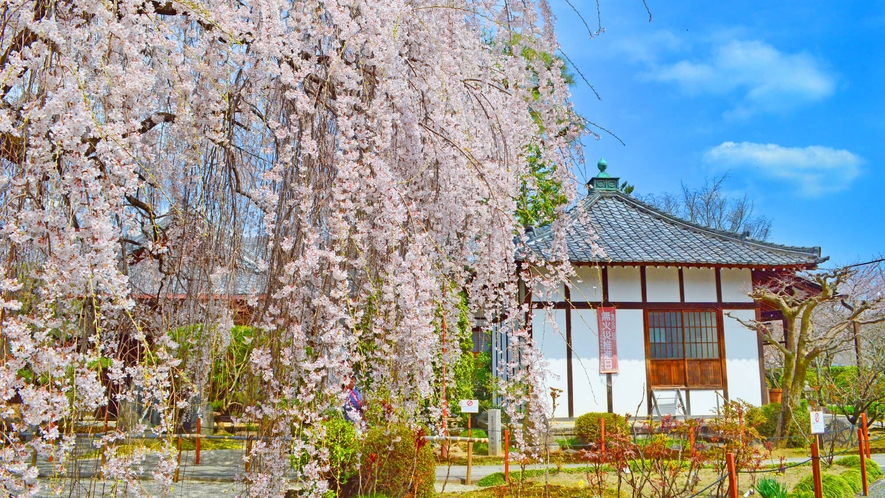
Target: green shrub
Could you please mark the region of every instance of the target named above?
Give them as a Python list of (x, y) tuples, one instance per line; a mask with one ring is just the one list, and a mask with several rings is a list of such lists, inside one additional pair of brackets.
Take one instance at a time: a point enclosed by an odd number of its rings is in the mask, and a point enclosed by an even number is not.
[[(883, 477), (883, 472), (879, 465), (874, 460), (866, 459), (866, 467), (868, 479), (871, 482)], [(852, 455), (836, 460), (833, 464), (845, 467), (860, 470), (860, 457), (857, 455)]]
[(485, 487), (502, 485), (506, 483), (503, 472), (495, 472), (484, 477), (477, 481), (475, 484), (480, 487)]
[[(356, 473), (358, 442), (354, 425), (343, 417), (340, 412), (336, 413), (322, 423), (325, 430), (324, 436), (319, 440), (318, 449), (327, 451), (329, 456), (328, 468), (322, 475), (325, 480), (329, 481), (330, 486), (336, 493), (340, 493), (342, 485)], [(299, 469), (308, 462), (309, 458), (306, 453), (297, 458), (294, 454), (290, 459), (293, 469)]]
[[(851, 486), (840, 476), (829, 474), (823, 474), (821, 478), (824, 498), (854, 498), (854, 492)], [(808, 475), (799, 482), (793, 489), (793, 493), (797, 492), (802, 493), (811, 492), (813, 497), (814, 486), (813, 475)]]
[(349, 484), (353, 486), (361, 486), (362, 493), (374, 493), (375, 495), (428, 497), (435, 496), (435, 458), (431, 447), (424, 438), (426, 432), (421, 428), (415, 430), (409, 424), (396, 423), (386, 426), (371, 426), (362, 445), (361, 464), (359, 470), (358, 483), (352, 482), (358, 480), (355, 475)]
[(759, 480), (755, 487), (756, 492), (760, 495), (761, 498), (785, 498), (787, 495), (787, 490), (785, 485), (779, 481), (773, 478), (764, 478)]
[(812, 491), (794, 491), (788, 494), (787, 493), (787, 498), (815, 498), (814, 492)]
[(594, 412), (589, 412), (577, 418), (574, 424), (576, 437), (582, 444), (586, 444), (598, 441), (600, 435), (599, 426), (599, 418), (605, 419), (606, 434), (614, 433), (629, 434), (629, 426), (626, 418), (617, 414)]
[[(747, 412), (745, 422), (756, 429), (760, 435), (769, 438), (774, 437), (776, 431), (778, 419), (781, 409), (781, 403), (772, 403), (759, 407), (755, 407)], [(799, 447), (804, 447), (808, 445), (808, 441), (805, 436), (809, 435), (810, 429), (810, 413), (803, 405), (794, 410), (792, 422), (791, 433), (792, 437), (787, 441), (787, 446), (792, 448)]]
[(862, 476), (860, 470), (851, 468), (846, 470), (839, 474), (851, 487), (855, 494), (861, 492), (863, 487)]

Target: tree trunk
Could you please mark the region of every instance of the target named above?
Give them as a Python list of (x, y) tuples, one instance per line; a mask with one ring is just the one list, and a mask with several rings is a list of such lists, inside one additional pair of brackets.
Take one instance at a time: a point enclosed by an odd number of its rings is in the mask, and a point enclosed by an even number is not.
[(781, 409), (775, 436), (778, 438), (777, 446), (786, 446), (790, 438), (794, 436), (792, 420), (794, 412), (799, 408), (807, 370), (808, 362), (803, 355), (796, 355), (792, 358), (788, 358), (785, 362), (784, 371), (782, 378), (783, 395)]

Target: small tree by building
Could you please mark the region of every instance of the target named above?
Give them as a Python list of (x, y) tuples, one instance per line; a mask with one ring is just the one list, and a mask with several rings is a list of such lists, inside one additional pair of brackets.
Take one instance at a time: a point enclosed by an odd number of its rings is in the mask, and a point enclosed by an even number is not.
[(782, 317), (785, 331), (782, 342), (773, 335), (774, 328), (764, 321), (738, 321), (760, 334), (762, 338), (778, 350), (783, 359), (783, 369), (780, 381), (783, 392), (782, 404), (776, 434), (782, 441), (791, 436), (791, 425), (789, 421), (799, 407), (809, 368), (817, 358), (826, 352), (838, 349), (854, 339), (854, 325), (864, 326), (885, 320), (882, 310), (883, 296), (875, 291), (874, 281), (878, 281), (870, 270), (859, 271), (851, 266), (798, 276), (774, 276), (754, 287), (750, 295), (764, 307), (777, 311)]

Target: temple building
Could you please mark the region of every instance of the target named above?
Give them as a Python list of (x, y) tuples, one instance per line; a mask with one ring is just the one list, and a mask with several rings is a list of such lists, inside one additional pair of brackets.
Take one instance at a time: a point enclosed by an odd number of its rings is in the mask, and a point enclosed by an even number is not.
[[(672, 413), (700, 416), (715, 414), (725, 399), (741, 399), (756, 405), (769, 402), (762, 361), (763, 342), (759, 335), (737, 322), (763, 318), (761, 306), (748, 296), (752, 286), (768, 276), (814, 269), (823, 261), (820, 248), (791, 247), (750, 239), (749, 235), (707, 228), (675, 217), (620, 191), (618, 179), (607, 174), (605, 161), (599, 161), (599, 174), (588, 183), (589, 195), (567, 213), (565, 237), (567, 255), (576, 272), (569, 285), (524, 296), (531, 305), (530, 323), (533, 340), (548, 362), (549, 377), (547, 389), (561, 389), (554, 417), (575, 417), (590, 411), (640, 415)], [(533, 229), (528, 246), (544, 259), (554, 259), (553, 229), (542, 227)], [(593, 251), (593, 240), (605, 254)]]

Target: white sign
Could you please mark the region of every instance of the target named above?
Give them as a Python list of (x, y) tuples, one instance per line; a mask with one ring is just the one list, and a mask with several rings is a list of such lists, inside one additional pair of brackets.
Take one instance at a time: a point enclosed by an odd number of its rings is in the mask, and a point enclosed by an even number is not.
[(821, 411), (813, 411), (810, 413), (811, 425), (811, 434), (821, 434), (825, 433), (825, 428), (824, 413)]
[(478, 400), (460, 400), (460, 409), (462, 413), (479, 413), (479, 405)]

